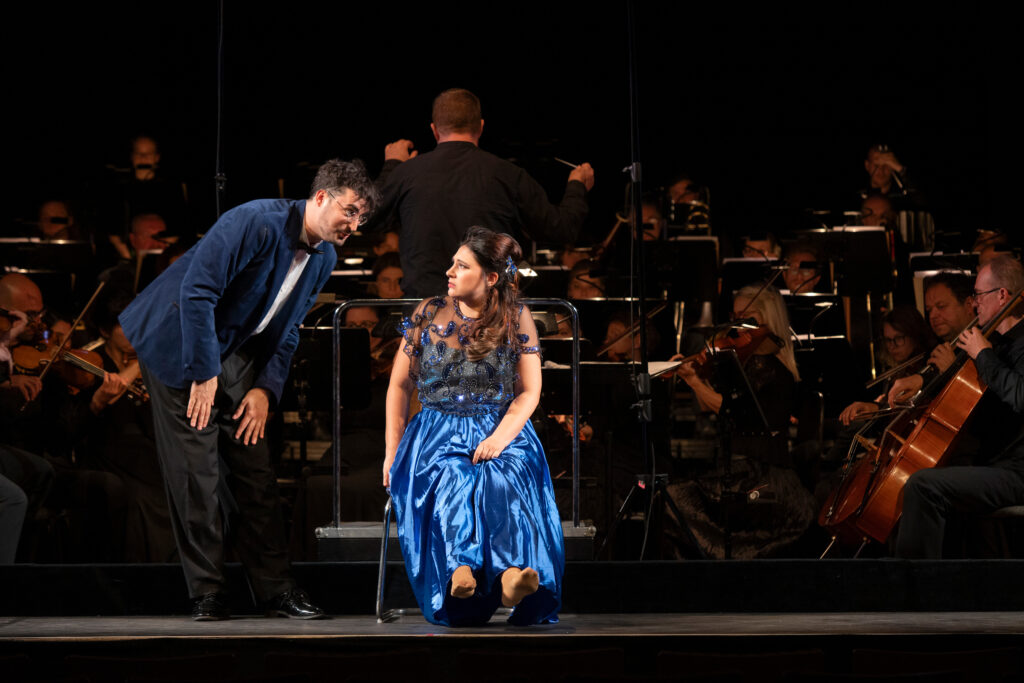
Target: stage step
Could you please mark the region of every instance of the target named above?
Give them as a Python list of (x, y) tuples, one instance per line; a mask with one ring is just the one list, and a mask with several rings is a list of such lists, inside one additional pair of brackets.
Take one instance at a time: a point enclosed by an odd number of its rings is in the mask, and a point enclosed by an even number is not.
[[(382, 522), (360, 521), (358, 522), (344, 522), (337, 526), (318, 527), (315, 531), (317, 540), (317, 556), (320, 561), (341, 562), (374, 561), (379, 560), (381, 539)], [(583, 561), (592, 559), (594, 555), (594, 538), (597, 530), (593, 525), (574, 527), (571, 521), (562, 520), (562, 526), (567, 561)], [(396, 526), (393, 522), (390, 526), (387, 560), (398, 562), (402, 561), (401, 551), (398, 543)]]

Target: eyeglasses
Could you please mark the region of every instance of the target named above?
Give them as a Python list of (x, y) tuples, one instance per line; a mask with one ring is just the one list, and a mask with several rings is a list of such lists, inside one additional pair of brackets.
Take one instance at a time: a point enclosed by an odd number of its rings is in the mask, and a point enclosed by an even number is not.
[[(350, 205), (341, 207), (346, 219), (351, 222), (356, 222), (359, 227), (365, 225), (369, 217), (366, 212), (361, 213), (356, 207)], [(329, 190), (325, 190), (330, 197), (340, 204), (337, 196)]]
[(47, 312), (47, 308), (43, 308), (39, 310), (27, 311), (23, 311), (28, 321), (34, 323), (39, 321)]
[(884, 343), (888, 346), (898, 347), (903, 345), (907, 341), (908, 337), (905, 335), (896, 335), (892, 337), (883, 336)]
[(973, 295), (976, 299), (986, 294), (998, 291), (1002, 289), (1002, 287), (998, 287), (989, 290), (981, 291), (974, 290)]

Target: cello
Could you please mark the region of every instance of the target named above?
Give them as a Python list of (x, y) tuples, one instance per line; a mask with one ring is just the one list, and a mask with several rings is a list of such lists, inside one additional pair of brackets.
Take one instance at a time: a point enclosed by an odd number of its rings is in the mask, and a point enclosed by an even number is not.
[[(826, 556), (837, 538), (850, 542), (860, 541), (860, 550), (871, 540), (885, 543), (902, 514), (903, 488), (910, 476), (918, 470), (942, 466), (958, 441), (963, 427), (973, 413), (986, 389), (980, 380), (974, 363), (963, 350), (958, 350), (952, 367), (925, 386), (910, 405), (896, 411), (881, 411), (855, 436), (855, 443), (866, 447), (865, 456), (854, 461), (854, 445), (844, 467), (844, 479), (824, 505), (819, 516), (819, 524), (832, 532), (832, 541), (821, 556)], [(1022, 289), (983, 327), (982, 332), (986, 339), (1015, 308), (1024, 293)], [(876, 442), (865, 440), (863, 434), (873, 421), (897, 413)]]

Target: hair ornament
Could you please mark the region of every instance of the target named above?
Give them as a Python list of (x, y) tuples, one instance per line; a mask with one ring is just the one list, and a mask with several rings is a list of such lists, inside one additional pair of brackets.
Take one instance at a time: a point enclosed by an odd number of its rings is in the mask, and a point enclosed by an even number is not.
[(513, 260), (509, 255), (506, 260), (506, 264), (505, 274), (510, 281), (514, 281), (516, 275), (518, 271), (518, 269)]

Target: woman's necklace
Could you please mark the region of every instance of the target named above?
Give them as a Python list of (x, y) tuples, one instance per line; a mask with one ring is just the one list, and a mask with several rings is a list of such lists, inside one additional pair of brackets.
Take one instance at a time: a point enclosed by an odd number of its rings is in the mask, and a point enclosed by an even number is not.
[(466, 322), (475, 322), (480, 319), (477, 317), (470, 317), (463, 314), (461, 310), (459, 298), (453, 297), (454, 308), (457, 316), (461, 319)]

